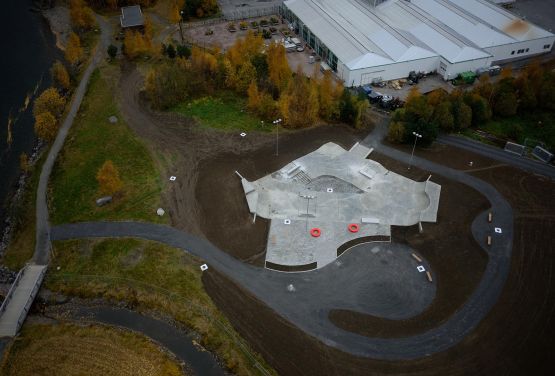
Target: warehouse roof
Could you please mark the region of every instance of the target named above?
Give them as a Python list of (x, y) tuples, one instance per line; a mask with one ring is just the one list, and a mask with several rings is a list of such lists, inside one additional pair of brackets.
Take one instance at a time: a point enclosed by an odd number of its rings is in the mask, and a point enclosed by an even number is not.
[(491, 56), (484, 48), (544, 37), (552, 36), (552, 34), (513, 15), (509, 12), (483, 0), (388, 0), (374, 7), (366, 0), (287, 0), (284, 4), (299, 17), (306, 26), (350, 69), (357, 69), (431, 57), (439, 55), (453, 63), (484, 58)]

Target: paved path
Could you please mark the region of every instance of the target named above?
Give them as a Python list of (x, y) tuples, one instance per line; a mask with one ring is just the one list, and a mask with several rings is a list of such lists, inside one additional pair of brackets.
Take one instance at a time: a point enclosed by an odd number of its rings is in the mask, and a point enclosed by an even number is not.
[(33, 263), (25, 267), (22, 277), (18, 284), (14, 286), (5, 308), (0, 314), (0, 336), (15, 336), (26, 317), (29, 308), (42, 282), (45, 270), (49, 260), (50, 242), (50, 228), (47, 201), (47, 191), (48, 181), (55, 161), (62, 147), (85, 94), (90, 77), (95, 68), (105, 55), (105, 51), (111, 40), (111, 27), (103, 18), (97, 17), (101, 30), (100, 42), (74, 93), (67, 115), (50, 149), (40, 175), (36, 201), (36, 244), (33, 259)]
[[(367, 269), (376, 261), (367, 257), (371, 254), (367, 246), (359, 246), (344, 254), (337, 262), (319, 270), (307, 273), (279, 273), (241, 263), (203, 239), (198, 238), (170, 227), (146, 223), (128, 222), (103, 222), (68, 224), (53, 228), (52, 239), (57, 240), (96, 237), (136, 237), (158, 241), (190, 252), (204, 259), (213, 267), (237, 282), (289, 321), (326, 344), (356, 355), (388, 360), (414, 359), (442, 351), (456, 344), (472, 331), (490, 310), (499, 297), (509, 272), (513, 235), (513, 216), (511, 206), (491, 185), (467, 174), (415, 157), (413, 165), (468, 185), (478, 190), (490, 201), (495, 221), (491, 226), (502, 227), (503, 233), (496, 236), (491, 247), (485, 247), (484, 240), (486, 232), (492, 232), (492, 228), (486, 225), (485, 212), (475, 220), (472, 229), (476, 238), (489, 255), (489, 260), (482, 279), (477, 288), (466, 303), (442, 325), (418, 335), (404, 338), (385, 339), (364, 337), (338, 328), (329, 321), (328, 314), (331, 309), (348, 309), (378, 316), (399, 319), (413, 316), (420, 300), (427, 296), (424, 291), (414, 294), (414, 299), (407, 299), (407, 295), (391, 294), (389, 290), (367, 281), (372, 274)], [(409, 154), (381, 145), (380, 141), (384, 131), (380, 126), (363, 142), (392, 158), (408, 163)], [(381, 245), (383, 251), (402, 252), (401, 245)], [(378, 290), (383, 294), (375, 298), (370, 295)], [(288, 291), (287, 285), (293, 285), (296, 291)], [(407, 315), (407, 309), (411, 309), (412, 314)]]
[[(35, 260), (47, 262), (51, 236), (55, 240), (97, 237), (135, 237), (153, 240), (186, 250), (204, 259), (213, 267), (237, 282), (278, 313), (301, 329), (328, 345), (356, 355), (380, 359), (410, 359), (422, 357), (447, 349), (460, 341), (473, 330), (489, 311), (498, 299), (508, 274), (512, 247), (513, 219), (512, 209), (505, 199), (490, 185), (467, 174), (418, 158), (413, 159), (414, 165), (470, 186), (478, 190), (490, 201), (495, 220), (494, 225), (503, 229), (503, 233), (497, 236), (492, 246), (487, 249), (483, 243), (485, 233), (492, 230), (484, 227), (486, 212), (477, 218), (472, 227), (474, 235), (489, 255), (489, 260), (480, 284), (464, 306), (443, 324), (426, 332), (411, 337), (387, 339), (365, 337), (338, 328), (329, 321), (328, 316), (331, 309), (346, 309), (393, 319), (408, 318), (422, 311), (429, 303), (428, 299), (435, 294), (435, 285), (426, 283), (416, 289), (405, 289), (403, 283), (395, 283), (411, 277), (409, 268), (404, 273), (383, 274), (381, 280), (372, 278), (367, 268), (377, 264), (373, 254), (387, 262), (394, 262), (395, 268), (404, 264), (401, 260), (383, 255), (397, 256), (410, 251), (405, 246), (398, 244), (380, 244), (377, 253), (370, 252), (375, 245), (364, 245), (353, 248), (334, 263), (311, 273), (280, 273), (242, 263), (218, 249), (207, 241), (167, 226), (134, 222), (102, 222), (70, 224), (54, 227), (50, 235), (46, 202), (46, 183), (55, 158), (72, 122), (63, 125), (64, 133), (56, 139), (57, 148), (53, 156), (49, 156), (41, 177), (37, 199), (37, 245)], [(409, 155), (380, 144), (385, 129), (377, 126), (375, 131), (364, 142), (389, 157), (408, 163)], [(384, 280), (389, 286), (385, 290), (379, 283)], [(77, 111), (78, 105), (73, 104), (71, 109)], [(80, 99), (84, 93), (83, 87), (80, 93)]]
[(502, 149), (475, 141), (461, 136), (451, 135), (442, 135), (438, 137), (437, 142), (465, 149), (470, 151), (504, 163), (529, 172), (543, 175), (555, 179), (555, 168), (551, 165), (525, 157), (519, 157), (513, 154), (506, 152)]
[(50, 247), (50, 228), (47, 201), (47, 191), (49, 178), (55, 161), (62, 147), (75, 118), (87, 89), (88, 82), (92, 73), (99, 63), (106, 55), (106, 50), (111, 40), (112, 33), (110, 24), (100, 17), (97, 18), (101, 31), (100, 41), (93, 56), (89, 65), (84, 72), (80, 82), (74, 93), (72, 101), (67, 115), (62, 124), (55, 140), (50, 149), (46, 160), (41, 171), (36, 198), (36, 243), (33, 261), (38, 264), (46, 265), (48, 262)]

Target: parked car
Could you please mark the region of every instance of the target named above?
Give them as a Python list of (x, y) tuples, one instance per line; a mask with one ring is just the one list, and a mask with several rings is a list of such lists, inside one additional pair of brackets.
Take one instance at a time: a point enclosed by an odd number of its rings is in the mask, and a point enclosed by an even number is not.
[(373, 91), (370, 85), (365, 85), (361, 88), (365, 94), (368, 95)]
[(373, 103), (380, 103), (383, 97), (384, 96), (380, 93), (376, 91), (372, 91), (367, 95), (370, 102)]

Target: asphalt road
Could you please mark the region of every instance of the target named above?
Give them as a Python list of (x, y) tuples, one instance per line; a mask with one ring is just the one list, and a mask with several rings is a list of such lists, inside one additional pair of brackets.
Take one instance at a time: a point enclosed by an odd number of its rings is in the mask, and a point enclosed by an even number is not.
[(49, 216), (47, 202), (47, 195), (48, 181), (51, 174), (54, 163), (63, 145), (84, 97), (91, 74), (105, 55), (107, 47), (110, 43), (112, 34), (111, 27), (102, 17), (97, 17), (97, 22), (99, 23), (101, 31), (100, 41), (90, 63), (84, 72), (81, 80), (75, 91), (68, 113), (61, 126), (55, 140), (50, 149), (41, 171), (36, 198), (36, 242), (33, 260), (36, 264), (43, 265), (48, 264), (50, 247), (50, 231)]
[(521, 157), (507, 152), (502, 149), (471, 140), (461, 136), (451, 135), (442, 135), (438, 137), (437, 142), (465, 149), (473, 152), (510, 165), (528, 172), (543, 175), (555, 179), (555, 168), (551, 165), (525, 157)]
[[(347, 309), (382, 317), (398, 319), (416, 314), (429, 296), (425, 289), (407, 294), (407, 290), (379, 288), (369, 280), (368, 268), (375, 264), (368, 249), (362, 246), (352, 249), (335, 262), (321, 269), (305, 273), (280, 273), (242, 263), (219, 249), (207, 241), (167, 226), (134, 222), (101, 222), (68, 224), (55, 227), (52, 232), (52, 240), (63, 240), (77, 238), (114, 237), (136, 237), (157, 241), (185, 250), (206, 260), (208, 264), (237, 282), (283, 317), (326, 344), (352, 354), (376, 359), (399, 360), (420, 358), (446, 349), (456, 344), (472, 331), (490, 310), (498, 299), (507, 278), (510, 266), (513, 236), (513, 214), (510, 205), (492, 186), (485, 182), (462, 172), (416, 157), (412, 165), (468, 185), (479, 191), (490, 201), (495, 223), (487, 224), (484, 213), (476, 219), (472, 227), (476, 239), (489, 255), (489, 260), (482, 278), (477, 288), (465, 304), (442, 325), (415, 336), (387, 339), (365, 337), (336, 327), (327, 317), (331, 309)], [(384, 127), (376, 127), (375, 131), (364, 140), (365, 144), (390, 157), (408, 163), (410, 156), (403, 152), (381, 145)], [(485, 246), (485, 233), (493, 233), (493, 226), (502, 228), (502, 233), (496, 235), (492, 247)], [(402, 253), (402, 245), (380, 243), (380, 247)], [(287, 289), (292, 284), (294, 291)]]

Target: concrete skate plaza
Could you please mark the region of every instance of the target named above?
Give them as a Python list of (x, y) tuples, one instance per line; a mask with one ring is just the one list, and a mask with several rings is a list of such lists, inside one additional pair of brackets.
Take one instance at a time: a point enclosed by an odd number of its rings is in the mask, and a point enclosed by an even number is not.
[[(429, 179), (424, 182), (416, 182), (388, 170), (378, 163), (367, 158), (372, 150), (357, 143), (348, 151), (333, 143), (327, 143), (318, 149), (288, 164), (278, 171), (251, 182), (240, 175), (249, 210), (254, 218), (261, 217), (271, 220), (266, 252), (266, 268), (287, 271), (309, 270), (323, 267), (334, 261), (350, 245), (370, 241), (390, 241), (390, 225), (409, 226), (424, 222), (436, 222), (441, 187)], [(319, 237), (312, 233), (312, 229), (320, 229)]]

